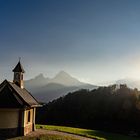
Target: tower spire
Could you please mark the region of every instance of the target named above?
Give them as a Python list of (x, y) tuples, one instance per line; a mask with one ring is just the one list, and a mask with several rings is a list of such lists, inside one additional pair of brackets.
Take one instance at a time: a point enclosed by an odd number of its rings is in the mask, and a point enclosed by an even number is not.
[(18, 63), (13, 70), (14, 74), (13, 83), (14, 83), (21, 88), (25, 88), (24, 87), (23, 75), (25, 72), (20, 62), (20, 58), (19, 57), (19, 62)]

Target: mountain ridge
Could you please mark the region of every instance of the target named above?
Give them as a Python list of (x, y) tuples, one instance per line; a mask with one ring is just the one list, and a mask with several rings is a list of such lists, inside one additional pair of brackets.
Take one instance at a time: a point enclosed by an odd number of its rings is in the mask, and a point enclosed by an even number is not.
[(57, 75), (52, 78), (45, 78), (43, 74), (42, 73), (29, 80), (25, 81), (25, 86), (37, 99), (38, 100), (42, 102), (48, 102), (61, 96), (65, 95), (70, 92), (72, 92), (76, 90), (83, 89), (92, 89), (97, 88), (97, 86), (92, 84), (84, 83), (75, 78), (66, 72), (64, 71), (60, 71), (60, 72), (56, 74)]

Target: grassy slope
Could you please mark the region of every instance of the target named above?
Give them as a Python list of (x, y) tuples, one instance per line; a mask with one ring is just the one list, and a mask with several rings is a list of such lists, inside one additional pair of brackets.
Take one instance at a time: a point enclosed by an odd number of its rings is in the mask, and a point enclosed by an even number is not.
[(99, 140), (140, 140), (140, 138), (131, 137), (117, 134), (111, 133), (107, 133), (99, 131), (86, 129), (75, 128), (69, 127), (58, 126), (46, 125), (37, 125), (37, 128), (42, 128), (50, 130), (55, 130), (65, 132), (79, 135), (87, 137), (92, 138)]

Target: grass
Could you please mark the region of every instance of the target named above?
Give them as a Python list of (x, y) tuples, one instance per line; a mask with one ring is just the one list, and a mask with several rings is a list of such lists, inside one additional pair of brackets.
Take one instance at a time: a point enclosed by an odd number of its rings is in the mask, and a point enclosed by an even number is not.
[(69, 133), (83, 136), (91, 138), (98, 140), (140, 140), (140, 138), (133, 137), (127, 136), (122, 135), (113, 133), (108, 133), (94, 130), (86, 129), (75, 128), (69, 127), (60, 126), (46, 125), (38, 125), (35, 127), (40, 128), (41, 128), (49, 130), (54, 130), (58, 131), (65, 132)]
[(55, 135), (47, 134), (45, 135), (41, 135), (37, 137), (27, 137), (29, 136), (20, 137), (9, 139), (7, 140), (80, 140), (69, 136), (65, 136)]

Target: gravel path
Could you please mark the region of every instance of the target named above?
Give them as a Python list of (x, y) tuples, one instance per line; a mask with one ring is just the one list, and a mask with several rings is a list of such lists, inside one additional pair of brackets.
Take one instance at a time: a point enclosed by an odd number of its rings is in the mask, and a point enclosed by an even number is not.
[(32, 132), (26, 136), (32, 137), (41, 135), (46, 134), (58, 135), (63, 136), (68, 136), (81, 140), (93, 140), (93, 139), (80, 136), (76, 135), (63, 132), (56, 131), (52, 131), (44, 129), (37, 129), (36, 131)]

